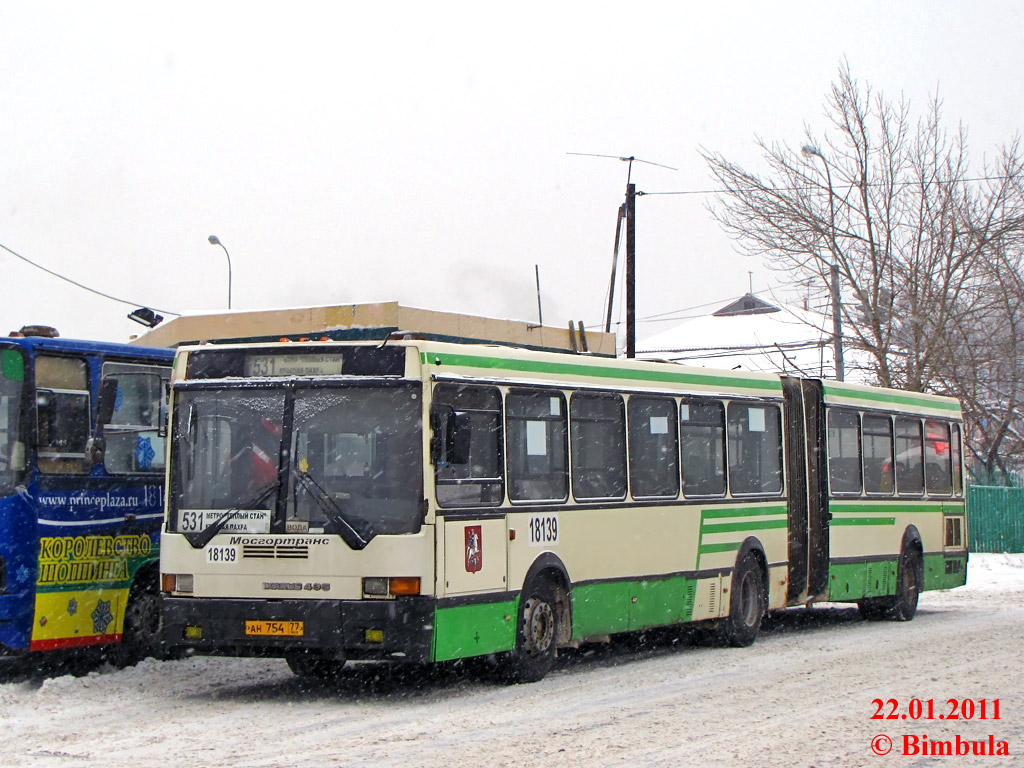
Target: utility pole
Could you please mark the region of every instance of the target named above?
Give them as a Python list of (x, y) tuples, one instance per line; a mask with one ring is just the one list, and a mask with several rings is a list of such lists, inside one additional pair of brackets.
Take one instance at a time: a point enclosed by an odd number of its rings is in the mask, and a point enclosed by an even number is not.
[(625, 207), (626, 211), (626, 358), (635, 358), (636, 334), (635, 299), (635, 183), (627, 183)]
[(812, 145), (804, 145), (801, 150), (805, 157), (815, 156), (821, 160), (825, 168), (829, 197), (831, 259), (830, 268), (830, 282), (829, 286), (833, 318), (833, 349), (836, 381), (844, 381), (845, 370), (843, 352), (841, 317), (841, 296), (839, 280), (839, 255), (836, 237), (836, 225), (835, 221), (834, 192), (831, 176), (829, 163), (822, 153)]

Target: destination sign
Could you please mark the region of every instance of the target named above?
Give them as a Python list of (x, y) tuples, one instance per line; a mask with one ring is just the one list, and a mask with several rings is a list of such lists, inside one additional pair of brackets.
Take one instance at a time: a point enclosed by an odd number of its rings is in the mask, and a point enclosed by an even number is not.
[(343, 359), (341, 354), (250, 354), (245, 357), (244, 376), (249, 377), (328, 376), (342, 374)]

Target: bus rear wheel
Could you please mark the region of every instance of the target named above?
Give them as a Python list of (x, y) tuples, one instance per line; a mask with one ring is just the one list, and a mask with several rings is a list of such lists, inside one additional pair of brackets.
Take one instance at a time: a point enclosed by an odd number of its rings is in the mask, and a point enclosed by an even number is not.
[(897, 591), (891, 613), (891, 617), (897, 621), (908, 621), (912, 620), (917, 610), (919, 595), (923, 585), (923, 562), (920, 552), (914, 548), (908, 548), (903, 551), (900, 558), (897, 575)]
[(530, 583), (522, 592), (515, 650), (509, 651), (505, 660), (505, 679), (511, 683), (526, 683), (540, 681), (555, 664), (558, 632), (558, 617), (555, 587), (546, 579), (540, 578)]
[(867, 598), (858, 602), (858, 609), (864, 618), (871, 621), (889, 619), (897, 621), (911, 621), (916, 613), (920, 591), (923, 585), (923, 562), (920, 552), (915, 548), (905, 548), (901, 554), (898, 563), (895, 595), (884, 597)]
[(723, 644), (739, 647), (749, 646), (754, 642), (759, 632), (761, 622), (765, 614), (766, 598), (761, 569), (754, 555), (749, 552), (740, 558), (733, 574), (729, 616), (721, 623), (720, 636)]

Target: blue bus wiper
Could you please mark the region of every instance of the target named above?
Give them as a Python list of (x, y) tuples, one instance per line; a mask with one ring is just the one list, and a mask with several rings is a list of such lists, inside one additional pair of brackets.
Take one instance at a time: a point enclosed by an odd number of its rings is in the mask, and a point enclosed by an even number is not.
[(280, 481), (276, 480), (257, 490), (255, 494), (237, 507), (226, 510), (216, 521), (200, 531), (192, 533), (182, 533), (193, 548), (203, 549), (212, 538), (218, 534), (229, 521), (244, 511), (249, 511), (280, 486)]
[(319, 509), (325, 514), (335, 530), (349, 547), (355, 550), (363, 550), (375, 536), (372, 524), (361, 518), (347, 515), (328, 493), (319, 485), (313, 477), (306, 472), (295, 469), (294, 473), (296, 478), (308, 492)]

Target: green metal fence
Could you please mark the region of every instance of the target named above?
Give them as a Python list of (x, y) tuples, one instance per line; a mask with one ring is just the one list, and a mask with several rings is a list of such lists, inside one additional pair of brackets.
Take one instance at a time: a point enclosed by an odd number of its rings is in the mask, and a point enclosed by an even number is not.
[(1024, 488), (984, 486), (972, 485), (967, 488), (968, 536), (969, 552), (995, 553), (1007, 552), (1014, 553), (1024, 552)]

